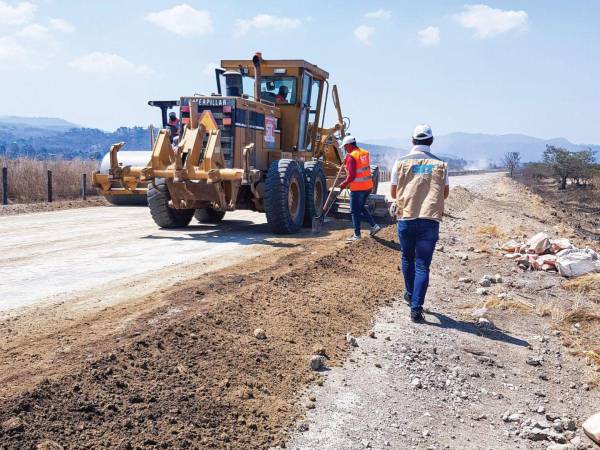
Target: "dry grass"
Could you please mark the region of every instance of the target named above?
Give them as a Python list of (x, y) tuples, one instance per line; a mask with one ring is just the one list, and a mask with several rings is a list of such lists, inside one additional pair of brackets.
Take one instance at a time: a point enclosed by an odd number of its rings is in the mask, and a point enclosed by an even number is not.
[(586, 295), (589, 300), (600, 302), (600, 273), (590, 273), (565, 282), (562, 285), (563, 288), (575, 292)]
[(0, 158), (0, 167), (8, 167), (9, 203), (29, 203), (45, 201), (47, 197), (47, 171), (51, 169), (53, 180), (53, 198), (57, 200), (63, 199), (67, 200), (81, 198), (81, 178), (83, 173), (87, 173), (87, 190), (88, 194), (96, 193), (90, 185), (92, 171), (97, 170), (98, 165), (97, 161), (77, 160), (62, 160), (42, 161), (25, 158), (11, 159)]
[(561, 328), (563, 333), (563, 342), (565, 346), (569, 348), (569, 354), (584, 356), (589, 364), (595, 367), (596, 373), (594, 383), (600, 387), (600, 314), (591, 308), (577, 307), (566, 314), (563, 319)]
[(588, 308), (579, 307), (571, 311), (566, 314), (563, 320), (566, 324), (573, 324), (577, 323), (589, 325), (599, 321), (600, 324), (600, 315), (592, 311)]
[(479, 227), (477, 231), (479, 233), (478, 234), (496, 238), (500, 238), (504, 237), (504, 233), (500, 232), (496, 226), (497, 225), (488, 225), (490, 226), (485, 226)]
[(526, 302), (516, 299), (500, 299), (496, 297), (492, 297), (484, 302), (483, 306), (490, 309), (494, 308), (499, 309), (505, 311), (513, 311), (530, 312), (534, 310), (534, 306)]

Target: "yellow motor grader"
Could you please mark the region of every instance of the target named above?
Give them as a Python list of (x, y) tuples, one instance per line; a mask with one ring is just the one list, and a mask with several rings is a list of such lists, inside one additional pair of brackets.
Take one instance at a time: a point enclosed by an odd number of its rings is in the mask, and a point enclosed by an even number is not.
[[(313, 218), (321, 213), (326, 198), (342, 165), (343, 157), (338, 142), (347, 132), (347, 125), (341, 111), (337, 87), (333, 85), (332, 96), (338, 122), (333, 127), (325, 129), (324, 124), (329, 89), (328, 72), (303, 60), (264, 60), (259, 52), (250, 60), (223, 60), (216, 72), (217, 92), (211, 95), (196, 95), (179, 98), (179, 130), (164, 128), (159, 131), (146, 165), (137, 167), (120, 164), (117, 157), (120, 146), (111, 148), (111, 167), (106, 177), (101, 177), (105, 187), (115, 186), (133, 191), (138, 188), (140, 181), (148, 180), (147, 197), (152, 217), (159, 227), (176, 228), (187, 226), (194, 216), (202, 223), (218, 223), (229, 210), (248, 209), (266, 213), (267, 222), (275, 234), (297, 233), (302, 227), (310, 227)], [(386, 215), (387, 206), (384, 196), (370, 195), (369, 204), (376, 215)], [(378, 179), (378, 167), (371, 167), (375, 185)]]

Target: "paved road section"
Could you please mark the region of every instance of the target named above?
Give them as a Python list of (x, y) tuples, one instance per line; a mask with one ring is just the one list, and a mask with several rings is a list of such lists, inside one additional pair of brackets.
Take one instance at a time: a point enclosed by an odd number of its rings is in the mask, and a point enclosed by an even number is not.
[[(223, 223), (217, 226), (198, 224), (194, 219), (191, 226), (177, 230), (160, 230), (153, 222), (146, 207), (95, 207), (89, 208), (0, 217), (0, 312), (45, 301), (68, 301), (73, 294), (102, 305), (117, 302), (131, 295), (142, 295), (205, 272), (216, 270), (275, 248), (291, 244), (290, 240), (302, 239), (304, 235), (282, 239), (270, 234), (264, 214), (242, 211), (227, 214)], [(451, 178), (451, 184), (471, 186), (499, 174), (480, 174)], [(379, 193), (389, 193), (389, 183), (381, 183)]]

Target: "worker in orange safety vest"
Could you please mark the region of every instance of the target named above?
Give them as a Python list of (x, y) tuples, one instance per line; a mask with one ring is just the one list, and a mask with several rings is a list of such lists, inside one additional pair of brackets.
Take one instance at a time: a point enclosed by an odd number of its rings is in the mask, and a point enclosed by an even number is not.
[(351, 242), (361, 239), (361, 221), (366, 221), (371, 225), (370, 235), (373, 236), (382, 229), (375, 221), (366, 206), (366, 201), (374, 186), (370, 166), (370, 159), (369, 152), (357, 146), (355, 138), (350, 135), (346, 135), (342, 141), (342, 145), (346, 152), (346, 156), (344, 162), (346, 170), (347, 176), (340, 186), (341, 190), (349, 186), (350, 192), (350, 205), (352, 220), (354, 228), (354, 234), (346, 240)]

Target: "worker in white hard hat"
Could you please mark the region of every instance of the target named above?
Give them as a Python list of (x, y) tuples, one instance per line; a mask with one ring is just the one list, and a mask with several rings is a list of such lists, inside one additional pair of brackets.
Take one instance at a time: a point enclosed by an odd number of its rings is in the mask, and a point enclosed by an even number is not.
[(371, 173), (369, 152), (357, 146), (355, 138), (350, 135), (346, 135), (343, 139), (341, 145), (345, 149), (346, 155), (344, 162), (346, 170), (347, 176), (340, 186), (341, 190), (349, 186), (350, 192), (350, 205), (352, 220), (354, 228), (354, 234), (346, 240), (350, 242), (359, 240), (361, 237), (361, 222), (366, 221), (371, 225), (370, 233), (373, 237), (381, 228), (374, 220), (367, 207), (366, 202), (374, 186)]
[(429, 282), (429, 270), (439, 233), (439, 227), (444, 213), (444, 202), (449, 194), (449, 185), (447, 164), (438, 157), (431, 153), (430, 148), (434, 140), (430, 125), (417, 125), (412, 135), (413, 146), (410, 152), (396, 161), (391, 172), (391, 197), (396, 200), (389, 211), (397, 220), (398, 235), (402, 253), (402, 269), (405, 287), (404, 299), (411, 307), (411, 321), (416, 322), (424, 322), (423, 306)]

